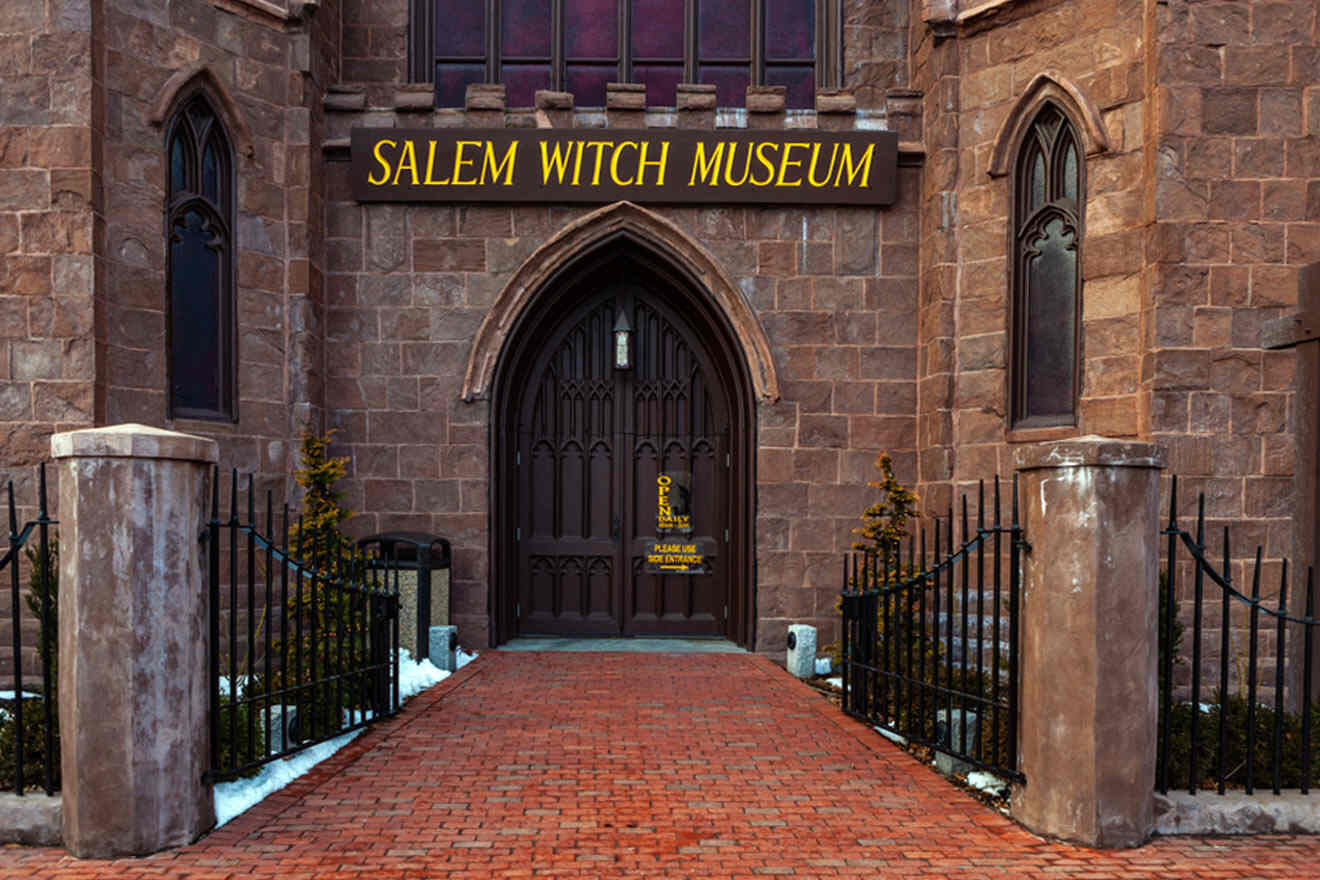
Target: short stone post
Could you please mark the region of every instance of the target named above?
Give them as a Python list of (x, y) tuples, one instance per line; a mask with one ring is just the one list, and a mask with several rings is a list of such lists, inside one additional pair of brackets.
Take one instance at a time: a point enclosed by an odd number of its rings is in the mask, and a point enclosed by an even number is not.
[(1020, 616), (1020, 767), (1027, 781), (1012, 794), (1013, 816), (1034, 831), (1091, 846), (1115, 848), (1140, 845), (1152, 834), (1157, 715), (1158, 521), (1159, 475), (1164, 463), (1164, 450), (1152, 444), (1092, 437), (1020, 447), (1015, 454), (1020, 480), (1021, 521), (1032, 550), (1024, 555)]
[(209, 472), (219, 453), (213, 440), (133, 424), (56, 434), (51, 441), (52, 455), (58, 461), (60, 534), (59, 681), (64, 846), (81, 858), (145, 854), (194, 841), (215, 823), (211, 788), (201, 782), (209, 756), (207, 665), (208, 612), (202, 527), (206, 521)]

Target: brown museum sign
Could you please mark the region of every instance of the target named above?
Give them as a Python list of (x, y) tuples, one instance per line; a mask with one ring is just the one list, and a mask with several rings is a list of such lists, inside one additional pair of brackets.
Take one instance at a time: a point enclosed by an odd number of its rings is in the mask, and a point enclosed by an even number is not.
[(897, 136), (894, 132), (757, 131), (493, 129), (354, 129), (351, 140), (353, 194), (358, 201), (571, 202), (742, 203), (888, 205), (896, 198)]

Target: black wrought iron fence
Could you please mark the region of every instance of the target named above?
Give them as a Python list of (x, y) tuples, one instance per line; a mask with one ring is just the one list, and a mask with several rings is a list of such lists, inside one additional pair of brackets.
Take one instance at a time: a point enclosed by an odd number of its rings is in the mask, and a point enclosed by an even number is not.
[(1011, 522), (1001, 520), (1000, 485), (996, 478), (988, 510), (984, 482), (978, 488), (975, 528), (970, 527), (967, 497), (962, 496), (959, 538), (952, 510), (934, 521), (929, 548), (925, 529), (901, 546), (845, 555), (843, 576), (842, 703), (846, 712), (873, 725), (1011, 779), (1024, 779), (1017, 767), (1019, 557), (1026, 542), (1018, 520), (1017, 483), (1012, 483)]
[(310, 524), (291, 520), (288, 504), (281, 505), (277, 520), (271, 492), (266, 492), (263, 525), (258, 522), (253, 479), (248, 477), (246, 521), (239, 518), (239, 481), (233, 471), (228, 520), (220, 520), (219, 471), (213, 480), (211, 520), (208, 527), (210, 606), (211, 756), (208, 780), (217, 781), (242, 775), (262, 765), (397, 713), (399, 705), (398, 575), (387, 562), (371, 565), (345, 541), (328, 540)]
[[(58, 546), (51, 533), (58, 522), (49, 516), (45, 464), (38, 468), (37, 517), (19, 527), (13, 481), (7, 483), (9, 529), (8, 550), (0, 561), (0, 571), (8, 569), (11, 595), (10, 620), (12, 645), (12, 690), (0, 694), (0, 787), (21, 795), (38, 788), (51, 796), (60, 788), (60, 770), (57, 683), (58, 638), (57, 633)], [(25, 678), (25, 661), (32, 653), (24, 641), (24, 622), (33, 618), (37, 621), (35, 660), (38, 667), (36, 676)]]
[[(1162, 794), (1184, 785), (1189, 794), (1213, 786), (1220, 795), (1231, 787), (1252, 794), (1263, 780), (1276, 795), (1284, 788), (1296, 788), (1306, 795), (1320, 768), (1314, 756), (1312, 695), (1314, 644), (1317, 627), (1311, 571), (1307, 570), (1304, 596), (1289, 609), (1289, 573), (1287, 559), (1277, 563), (1277, 594), (1272, 600), (1261, 595), (1272, 584), (1259, 545), (1251, 558), (1234, 562), (1228, 525), (1223, 527), (1218, 567), (1207, 554), (1204, 494), (1198, 497), (1194, 536), (1179, 525), (1177, 477), (1171, 481), (1167, 555), (1161, 584), (1160, 657), (1160, 700), (1156, 787)], [(1179, 603), (1179, 574), (1190, 565), (1191, 593)], [(1235, 565), (1250, 579), (1250, 596), (1243, 592), (1232, 576)], [(1178, 611), (1180, 603), (1191, 614), (1190, 645)], [(1217, 668), (1217, 675), (1206, 682), (1205, 667)], [(1174, 678), (1186, 666), (1185, 686)], [(1207, 585), (1211, 596), (1207, 609)], [(1273, 657), (1263, 655), (1271, 647)]]

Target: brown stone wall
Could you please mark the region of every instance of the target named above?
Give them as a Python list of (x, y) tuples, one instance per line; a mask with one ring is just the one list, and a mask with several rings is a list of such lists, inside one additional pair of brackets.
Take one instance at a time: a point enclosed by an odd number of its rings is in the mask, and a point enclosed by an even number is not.
[[(90, 0), (57, 0), (51, 3), (0, 3), (0, 487), (12, 480), (20, 524), (36, 514), (37, 463), (49, 459), (49, 436), (56, 431), (89, 426), (99, 413), (96, 374), (99, 353), (96, 338), (94, 254), (100, 243), (96, 183), (100, 169), (100, 149), (94, 136), (104, 115), (93, 85), (101, 73), (90, 52), (100, 24)], [(7, 602), (0, 606), (0, 682), (12, 675), (12, 625)], [(38, 629), (34, 618), (20, 610), (23, 644), (35, 646)], [(37, 667), (35, 650), (24, 651), (28, 686)], [(54, 509), (56, 489), (52, 472), (50, 498)], [(29, 569), (20, 567), (24, 591)]]
[[(1146, 221), (1144, 9), (1141, 0), (1070, 0), (1058, 3), (1027, 2), (1002, 5), (989, 14), (914, 23), (914, 84), (925, 93), (926, 188), (923, 195), (920, 402), (921, 490), (928, 512), (942, 511), (952, 500), (952, 486), (1012, 472), (1009, 453), (1014, 444), (1067, 435), (1137, 436), (1141, 430), (1143, 254)], [(1007, 343), (1010, 315), (1009, 237), (1011, 176), (990, 173), (996, 138), (1029, 85), (1042, 72), (1073, 86), (1094, 106), (1110, 146), (1087, 157), (1083, 289), (1082, 386), (1078, 428), (1009, 432), (1007, 398)], [(928, 16), (937, 4), (921, 3)], [(1074, 114), (1079, 133), (1085, 123)]]
[(281, 496), (292, 464), (297, 431), (305, 425), (318, 426), (321, 362), (317, 301), (320, 285), (318, 236), (309, 219), (319, 212), (320, 194), (311, 182), (320, 156), (320, 96), (337, 71), (338, 3), (328, 2), (310, 18), (265, 14), (239, 3), (219, 5), (203, 0), (183, 0), (164, 6), (109, 0), (104, 4), (107, 124), (104, 187), (107, 222), (104, 272), (107, 310), (106, 421), (166, 425), (166, 349), (165, 244), (161, 232), (164, 203), (164, 125), (152, 118), (167, 82), (181, 70), (204, 63), (233, 101), (238, 119), (225, 120), (236, 149), (237, 206), (233, 233), (237, 256), (238, 423), (176, 419), (169, 427), (220, 439), (222, 466), (256, 473)]
[[(810, 622), (821, 627), (823, 643), (835, 636), (839, 557), (871, 495), (866, 487), (878, 451), (889, 450), (908, 480), (915, 470), (916, 215), (917, 169), (902, 170), (899, 203), (890, 209), (697, 207), (657, 209), (710, 252), (740, 288), (765, 330), (773, 349), (782, 398), (758, 407), (756, 567), (758, 649), (781, 650), (789, 622)], [(327, 341), (330, 351), (326, 406), (354, 463), (348, 487), (350, 505), (365, 513), (352, 523), (357, 532), (409, 528), (438, 532), (454, 542), (454, 617), (466, 644), (484, 644), (488, 579), (489, 402), (460, 400), (464, 370), (477, 327), (508, 279), (538, 246), (596, 206), (359, 205), (350, 198), (347, 163), (327, 166)], [(393, 124), (394, 115), (369, 111), (335, 115), (332, 134), (360, 124)], [(501, 113), (491, 111), (435, 117), (485, 126), (506, 121)], [(713, 113), (679, 113), (679, 125), (711, 126)], [(755, 125), (782, 127), (783, 114), (758, 114)], [(432, 118), (412, 115), (398, 124), (427, 124)], [(510, 113), (507, 124), (527, 124), (524, 115)], [(572, 124), (573, 114), (559, 111), (556, 123)], [(852, 127), (852, 116), (827, 123)]]
[(27, 483), (34, 464), (47, 458), (51, 432), (90, 425), (96, 416), (93, 251), (97, 228), (95, 184), (98, 168), (94, 134), (99, 127), (99, 113), (94, 111), (94, 78), (100, 74), (92, 63), (93, 19), (91, 0), (67, 0), (51, 3), (7, 3), (0, 6), (0, 448), (4, 448), (3, 464)]
[[(1314, 2), (1191, 3), (1175, 0), (1160, 7), (1158, 152), (1152, 260), (1156, 282), (1154, 312), (1147, 336), (1150, 354), (1146, 378), (1152, 397), (1152, 437), (1170, 447), (1172, 472), (1179, 474), (1183, 498), (1204, 490), (1212, 535), (1224, 524), (1234, 524), (1234, 543), (1245, 552), (1262, 543), (1267, 557), (1299, 556), (1292, 531), (1295, 406), (1293, 395), (1295, 352), (1260, 350), (1260, 326), (1296, 304), (1296, 266), (1320, 259), (1320, 54)], [(1264, 578), (1273, 593), (1277, 575)]]

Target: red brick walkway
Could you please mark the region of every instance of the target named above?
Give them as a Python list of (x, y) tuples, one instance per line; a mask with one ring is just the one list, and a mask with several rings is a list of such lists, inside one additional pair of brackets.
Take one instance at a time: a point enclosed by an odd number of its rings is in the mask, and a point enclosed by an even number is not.
[(765, 659), (740, 655), (539, 654), (492, 652), (409, 704), (400, 717), (366, 734), (301, 780), (193, 846), (140, 860), (76, 861), (56, 850), (0, 849), (0, 878), (203, 878), (256, 877), (486, 878), (531, 876), (737, 878), (776, 875), (803, 877), (1178, 877), (1320, 877), (1320, 838), (1162, 839), (1136, 851), (1105, 853), (1043, 841), (964, 795), (877, 735), (850, 720)]

